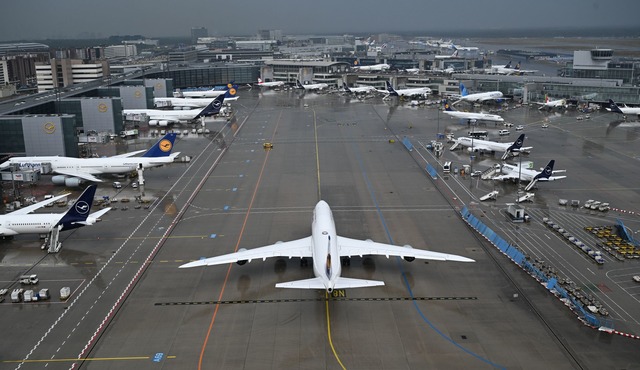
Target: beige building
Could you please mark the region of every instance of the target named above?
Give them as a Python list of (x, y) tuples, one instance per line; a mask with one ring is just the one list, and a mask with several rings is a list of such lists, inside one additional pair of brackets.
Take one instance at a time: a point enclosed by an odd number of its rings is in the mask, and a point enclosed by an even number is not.
[(102, 78), (109, 75), (109, 66), (107, 61), (97, 61), (90, 63), (86, 63), (82, 60), (74, 59), (54, 59), (50, 60), (50, 64), (36, 64), (36, 75), (38, 88), (38, 92), (44, 92), (59, 87), (69, 86), (78, 83), (83, 83)]

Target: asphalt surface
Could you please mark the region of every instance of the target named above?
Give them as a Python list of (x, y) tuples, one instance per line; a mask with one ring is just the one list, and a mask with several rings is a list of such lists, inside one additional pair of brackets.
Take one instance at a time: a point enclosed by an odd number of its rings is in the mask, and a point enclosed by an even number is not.
[[(440, 132), (465, 132), (468, 128), (428, 107), (415, 108), (375, 98), (363, 100), (332, 94), (243, 90), (233, 119), (207, 122), (212, 134), (180, 138), (174, 149), (194, 158), (189, 164), (179, 163), (146, 172), (145, 194), (156, 199), (148, 207), (111, 210), (99, 224), (63, 235), (63, 249), (57, 255), (45, 255), (36, 236), (21, 236), (2, 244), (0, 278), (4, 287), (16, 287), (15, 279), (26, 272), (39, 274), (41, 287), (51, 288), (53, 299), (45, 303), (0, 303), (5, 334), (0, 339), (0, 369), (220, 368), (227, 369), (302, 368), (314, 369), (539, 368), (569, 369), (640, 368), (638, 340), (601, 332), (583, 325), (568, 308), (467, 226), (457, 212), (463, 203), (506, 239), (547, 262), (597, 296), (607, 308), (617, 330), (640, 335), (637, 312), (639, 291), (624, 274), (640, 271), (640, 261), (608, 262), (600, 269), (540, 223), (541, 217), (551, 217), (586, 241), (583, 226), (611, 224), (619, 217), (633, 230), (638, 230), (637, 216), (611, 211), (605, 215), (559, 206), (558, 199), (598, 199), (627, 210), (636, 210), (638, 195), (636, 167), (638, 128), (606, 113), (592, 114), (589, 120), (577, 121), (575, 112), (556, 114), (520, 107), (504, 113), (506, 119), (525, 126), (526, 145), (535, 147), (529, 157), (538, 168), (555, 157), (557, 167), (567, 169), (567, 179), (539, 185), (529, 211), (533, 219), (531, 223), (515, 225), (505, 220), (503, 209), (516, 198), (516, 186), (452, 174), (434, 181), (424, 171), (425, 165), (450, 160), (460, 167), (473, 161), (473, 168), (487, 168), (498, 160), (489, 154), (470, 159), (468, 153), (446, 151), (441, 159), (422, 147)], [(312, 208), (322, 198), (331, 205), (339, 235), (462, 255), (475, 259), (477, 263), (412, 262), (381, 257), (352, 258), (342, 276), (385, 281), (384, 287), (352, 289), (328, 298), (322, 291), (275, 289), (275, 283), (313, 277), (312, 269), (295, 259), (276, 258), (239, 265), (178, 269), (181, 263), (310, 235)], [(131, 198), (136, 190), (126, 187), (117, 196), (108, 183), (101, 185), (98, 194)], [(498, 200), (487, 205), (476, 199), (494, 189), (501, 191)], [(58, 301), (57, 290), (68, 285), (74, 294), (65, 302)], [(406, 135), (416, 147), (410, 153), (400, 142)], [(263, 150), (264, 142), (273, 143), (273, 150)], [(489, 124), (492, 137), (499, 128)], [(547, 119), (550, 128), (539, 127)]]

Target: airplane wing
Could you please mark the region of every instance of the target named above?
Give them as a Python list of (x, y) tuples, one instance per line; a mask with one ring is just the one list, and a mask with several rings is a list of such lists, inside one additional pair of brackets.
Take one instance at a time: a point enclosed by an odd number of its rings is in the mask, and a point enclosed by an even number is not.
[(219, 256), (199, 260), (185, 264), (180, 266), (180, 268), (188, 268), (202, 266), (207, 266), (224, 264), (242, 261), (246, 261), (250, 262), (255, 259), (264, 259), (274, 257), (312, 257), (311, 236), (300, 239), (286, 242), (280, 242), (270, 245), (248, 250), (241, 250), (237, 252)]
[(109, 157), (111, 158), (126, 158), (134, 156), (141, 153), (146, 152), (146, 150), (137, 150), (139, 151), (135, 151), (122, 154), (113, 156)]
[(54, 202), (62, 198), (66, 197), (71, 193), (67, 193), (62, 195), (56, 196), (29, 206), (19, 209), (10, 213), (12, 215), (22, 215), (30, 213), (36, 210)]
[(509, 173), (511, 174), (505, 174), (496, 176), (491, 179), (494, 180), (512, 180), (510, 179), (516, 180), (518, 179), (518, 175), (517, 174), (513, 174)]
[(475, 150), (480, 151), (489, 152), (493, 151), (492, 149), (485, 145), (476, 145), (474, 144), (472, 148)]
[(407, 246), (399, 246), (362, 240), (354, 239), (338, 236), (338, 243), (340, 256), (350, 257), (352, 256), (375, 255), (389, 256), (410, 257), (421, 259), (444, 261), (475, 262), (474, 260), (464, 257), (456, 255), (429, 251), (418, 249), (414, 249)]
[(553, 181), (563, 179), (567, 177), (568, 176), (551, 176), (548, 178), (539, 178), (538, 181)]
[(95, 182), (102, 182), (104, 181), (86, 172), (77, 172), (70, 170), (62, 170), (56, 169), (56, 171), (54, 172), (64, 175), (80, 178), (90, 181)]

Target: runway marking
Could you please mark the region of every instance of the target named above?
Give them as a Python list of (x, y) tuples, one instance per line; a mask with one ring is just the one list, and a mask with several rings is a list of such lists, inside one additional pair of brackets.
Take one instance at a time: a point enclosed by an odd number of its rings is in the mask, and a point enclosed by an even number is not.
[(478, 299), (477, 297), (473, 297), (468, 297), (375, 297), (353, 298), (332, 297), (318, 298), (275, 299), (240, 300), (201, 301), (171, 302), (162, 302), (154, 303), (155, 306), (177, 306), (200, 305), (223, 305), (246, 304), (271, 303), (293, 303), (316, 302), (326, 302), (330, 301), (343, 302), (359, 302), (363, 301), (374, 302), (405, 301), (474, 301)]
[[(37, 363), (60, 362), (68, 362), (91, 361), (121, 361), (144, 360), (148, 360), (152, 358), (149, 356), (136, 356), (132, 357), (113, 357), (91, 358), (72, 358), (50, 359), (43, 359), (21, 360), (3, 360), (2, 363)], [(177, 357), (174, 355), (170, 356), (166, 356), (167, 359), (174, 359)]]
[(328, 341), (334, 355), (334, 356), (339, 364), (343, 370), (346, 370), (346, 368), (341, 361), (337, 353), (333, 344), (331, 333), (331, 325), (329, 305), (328, 293), (325, 290), (325, 303), (326, 313), (327, 325)]

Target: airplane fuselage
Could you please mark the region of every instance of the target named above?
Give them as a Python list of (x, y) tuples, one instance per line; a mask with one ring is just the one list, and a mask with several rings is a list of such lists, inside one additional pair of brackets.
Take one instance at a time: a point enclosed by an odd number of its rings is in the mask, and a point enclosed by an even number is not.
[(168, 110), (146, 109), (123, 109), (123, 115), (147, 115), (152, 120), (167, 120), (173, 122), (183, 121), (185, 122), (193, 120), (200, 113), (201, 109), (185, 110)]
[(72, 170), (96, 175), (103, 174), (114, 174), (131, 172), (135, 170), (140, 166), (147, 168), (159, 166), (173, 162), (175, 156), (175, 152), (174, 155), (163, 157), (146, 157), (110, 158), (80, 158), (52, 156), (18, 157), (11, 158), (8, 162), (11, 164), (17, 164), (20, 169), (41, 169), (43, 163), (50, 163), (53, 172)]
[(462, 100), (473, 102), (476, 102), (490, 100), (495, 100), (503, 98), (503, 96), (502, 92), (498, 91), (492, 91), (490, 92), (478, 93), (466, 95), (461, 97), (461, 101)]
[(64, 212), (59, 214), (39, 214), (17, 215), (7, 216), (9, 215), (4, 215), (0, 216), (0, 235), (7, 236), (22, 234), (42, 234), (49, 233), (52, 229), (60, 220), (64, 216)]
[(504, 120), (501, 116), (492, 114), (480, 113), (469, 112), (451, 111), (444, 111), (443, 113), (447, 114), (453, 117), (458, 118), (470, 120), (479, 120), (499, 122), (504, 122)]
[(335, 227), (335, 223), (329, 206), (324, 200), (317, 203), (314, 209), (312, 227), (312, 239), (313, 265), (314, 275), (322, 281), (326, 288), (327, 292), (331, 293), (336, 281), (341, 276), (341, 264), (340, 255), (338, 250), (337, 235)]
[(215, 90), (211, 89), (213, 90), (191, 91), (182, 91), (181, 93), (183, 97), (198, 98), (215, 98), (226, 93), (226, 90)]

